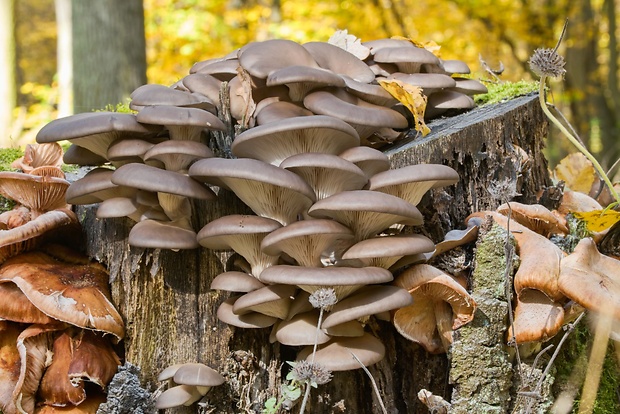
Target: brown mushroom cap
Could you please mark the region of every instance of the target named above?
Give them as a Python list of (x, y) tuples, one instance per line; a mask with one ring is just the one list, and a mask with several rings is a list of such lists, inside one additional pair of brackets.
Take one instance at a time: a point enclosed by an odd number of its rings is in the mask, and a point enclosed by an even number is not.
[(38, 144), (26, 144), (24, 151), (24, 156), (14, 161), (11, 165), (12, 168), (20, 169), (26, 173), (31, 173), (32, 170), (38, 167), (45, 166), (61, 167), (63, 156), (63, 148), (56, 142), (36, 145)]
[(0, 268), (0, 282), (11, 282), (18, 286), (33, 304), (41, 311), (54, 319), (80, 327), (109, 333), (121, 340), (124, 335), (124, 325), (121, 317), (110, 300), (110, 294), (108, 284), (109, 275), (102, 266), (96, 263), (84, 264), (63, 263), (42, 252), (27, 252), (7, 260)]
[(258, 160), (250, 159), (232, 159), (211, 158), (199, 160), (189, 168), (189, 175), (196, 180), (207, 182), (222, 182), (229, 188), (247, 205), (258, 215), (276, 220), (284, 225), (296, 221), (299, 214), (303, 213), (315, 199), (314, 191), (299, 177), (293, 173)]
[(511, 341), (513, 337), (513, 328), (516, 343), (520, 344), (528, 342), (533, 342), (546, 341), (551, 338), (559, 332), (564, 322), (564, 311), (562, 305), (553, 301), (543, 293), (537, 290), (531, 289), (524, 289), (517, 297), (517, 302), (515, 308), (514, 322), (513, 326), (508, 329), (506, 337), (507, 341)]
[(458, 173), (450, 167), (439, 164), (417, 164), (378, 173), (371, 177), (369, 183), (369, 189), (382, 192), (396, 196), (416, 206), (428, 190), (455, 184), (459, 179)]
[(0, 409), (7, 413), (16, 412), (16, 408), (12, 398), (12, 394), (19, 380), (21, 360), (16, 344), (18, 336), (22, 330), (22, 326), (16, 323), (0, 320)]
[(332, 218), (354, 231), (357, 241), (373, 236), (394, 224), (399, 223), (410, 225), (419, 225), (423, 223), (422, 215), (416, 207), (400, 198), (382, 192), (366, 190), (357, 190), (353, 191), (344, 191), (316, 202), (308, 211), (309, 215), (316, 218)]
[(316, 354), (313, 355), (313, 346), (308, 346), (302, 349), (297, 356), (297, 360), (301, 360), (314, 361), (330, 371), (347, 371), (362, 368), (361, 364), (351, 355), (353, 354), (359, 359), (364, 366), (370, 366), (382, 360), (385, 354), (385, 348), (383, 344), (380, 340), (366, 332), (362, 337), (338, 337), (318, 347)]
[(534, 204), (528, 205), (516, 202), (509, 202), (498, 207), (496, 211), (507, 216), (510, 214), (510, 218), (533, 231), (546, 237), (556, 234), (567, 234), (569, 231), (565, 223), (560, 221), (558, 217), (545, 207), (539, 204)]
[(285, 265), (278, 265), (265, 269), (261, 275), (261, 281), (271, 283), (289, 284), (298, 286), (305, 291), (312, 293), (322, 287), (333, 287), (336, 292), (336, 296), (340, 299), (350, 294), (365, 285), (383, 283), (391, 281), (393, 277), (391, 273), (384, 269), (375, 267), (353, 268), (332, 266), (321, 268), (306, 267)]
[(562, 293), (588, 310), (603, 314), (610, 315), (614, 318), (620, 320), (620, 261), (601, 254), (597, 249), (594, 241), (590, 238), (583, 238), (572, 253), (561, 260), (560, 267), (560, 276), (558, 281), (559, 287)]
[(16, 172), (4, 171), (0, 171), (0, 192), (4, 197), (9, 198), (27, 207), (31, 210), (34, 217), (44, 212), (66, 207), (65, 194), (69, 186), (69, 182), (61, 178), (46, 176), (41, 176)]
[(280, 165), (281, 161), (293, 155), (309, 152), (318, 153), (337, 154), (349, 148), (359, 145), (359, 137), (353, 128), (345, 122), (332, 117), (315, 115), (317, 116), (299, 116), (268, 123), (254, 127), (243, 132), (236, 137), (231, 147), (232, 153), (238, 157), (254, 158), (276, 166)]
[(324, 320), (321, 327), (325, 329), (347, 322), (383, 312), (407, 306), (412, 304), (413, 300), (408, 291), (402, 288), (395, 286), (365, 286), (346, 298), (336, 303)]
[(24, 294), (19, 287), (12, 283), (0, 283), (0, 321), (4, 320), (14, 322), (36, 324), (48, 324), (57, 322), (45, 314), (32, 304)]
[(332, 220), (315, 219), (313, 220), (302, 220), (273, 231), (264, 238), (261, 243), (261, 249), (265, 254), (276, 256), (285, 253), (294, 259), (301, 266), (322, 267), (322, 256), (331, 256), (347, 246), (353, 238), (353, 234), (350, 229)]

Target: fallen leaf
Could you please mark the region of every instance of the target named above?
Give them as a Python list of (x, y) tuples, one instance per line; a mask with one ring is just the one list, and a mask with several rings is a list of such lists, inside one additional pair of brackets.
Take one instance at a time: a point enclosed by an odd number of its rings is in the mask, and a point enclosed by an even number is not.
[(554, 170), (554, 174), (557, 179), (564, 181), (567, 187), (574, 191), (577, 191), (585, 194), (589, 194), (594, 183), (598, 181), (598, 177), (593, 165), (582, 153), (572, 153), (561, 160)]
[(338, 30), (328, 39), (328, 43), (339, 47), (354, 55), (361, 60), (366, 59), (370, 54), (370, 50), (368, 47), (361, 45), (361, 40), (353, 35), (348, 34), (348, 30)]
[(588, 230), (592, 232), (601, 232), (611, 227), (620, 221), (620, 212), (612, 210), (594, 210), (596, 211), (584, 212), (573, 212), (572, 214), (578, 219), (585, 223)]
[(424, 115), (427, 102), (427, 97), (423, 93), (420, 87), (408, 84), (396, 79), (379, 79), (379, 84), (408, 109), (413, 115), (415, 122), (415, 129), (420, 132), (425, 136), (430, 132), (430, 128), (424, 123)]
[(439, 49), (442, 47), (433, 41), (420, 42), (410, 38), (399, 36), (391, 36), (392, 39), (409, 41), (417, 47), (426, 49), (427, 50), (434, 54), (438, 57), (440, 57)]

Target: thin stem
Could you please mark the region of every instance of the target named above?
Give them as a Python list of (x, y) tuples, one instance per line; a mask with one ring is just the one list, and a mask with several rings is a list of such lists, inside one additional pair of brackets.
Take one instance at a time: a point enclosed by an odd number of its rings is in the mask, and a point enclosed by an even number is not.
[(602, 368), (607, 349), (612, 321), (612, 316), (608, 314), (597, 314), (597, 322), (591, 351), (581, 396), (581, 400), (579, 406), (578, 414), (589, 414), (593, 412), (596, 397), (599, 386)]
[(544, 113), (560, 130), (568, 139), (592, 164), (600, 177), (609, 189), (617, 204), (620, 205), (620, 197), (613, 186), (610, 180), (601, 166), (594, 156), (580, 143), (578, 139), (571, 134), (568, 130), (551, 112), (546, 104), (545, 95), (546, 76), (542, 75), (540, 79), (539, 101)]
[(376, 393), (379, 404), (383, 413), (387, 414), (387, 410), (382, 400), (378, 387), (374, 378), (370, 372), (357, 356), (352, 352), (350, 352), (353, 357), (361, 366), (370, 379), (372, 385), (375, 393)]
[[(320, 331), (320, 328), (324, 311), (324, 307), (320, 307), (318, 320), (315, 334), (315, 338), (312, 356), (311, 363), (314, 364), (316, 352), (318, 344), (318, 339)], [(309, 381), (306, 381), (306, 388), (302, 402), (300, 410), (300, 414), (304, 413), (310, 393), (311, 385)]]

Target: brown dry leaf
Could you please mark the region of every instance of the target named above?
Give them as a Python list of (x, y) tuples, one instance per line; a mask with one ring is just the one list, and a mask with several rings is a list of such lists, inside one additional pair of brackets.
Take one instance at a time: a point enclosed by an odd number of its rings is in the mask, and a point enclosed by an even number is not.
[(242, 120), (242, 126), (248, 129), (250, 120), (256, 109), (256, 104), (252, 96), (252, 81), (249, 73), (239, 66), (237, 69), (237, 72), (241, 82), (241, 87), (234, 92), (244, 100), (245, 104), (245, 109), (244, 114)]
[(415, 129), (420, 132), (425, 136), (430, 132), (430, 128), (424, 123), (424, 115), (427, 103), (427, 98), (423, 93), (421, 88), (417, 86), (411, 85), (395, 79), (379, 79), (379, 84), (407, 108), (409, 109), (413, 116), (415, 121)]
[(598, 179), (597, 173), (592, 164), (582, 153), (572, 153), (561, 160), (554, 170), (554, 174), (557, 179), (565, 182), (566, 186), (572, 190), (587, 194), (589, 193), (593, 185)]

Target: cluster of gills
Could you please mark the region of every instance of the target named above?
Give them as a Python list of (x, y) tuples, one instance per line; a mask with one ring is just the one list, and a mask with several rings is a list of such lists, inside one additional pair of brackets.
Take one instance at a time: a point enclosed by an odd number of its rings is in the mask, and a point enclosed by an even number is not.
[[(80, 114), (51, 122), (36, 136), (39, 142), (70, 140), (73, 144), (65, 156), (65, 162), (100, 166), (70, 186), (66, 199), (73, 204), (99, 203), (97, 217), (128, 217), (137, 222), (130, 231), (129, 245), (151, 248), (185, 249), (203, 246), (217, 250), (234, 250), (245, 259), (238, 270), (217, 276), (212, 287), (239, 293), (223, 303), (217, 312), (221, 320), (240, 327), (273, 327), (272, 340), (291, 345), (322, 344), (321, 350), (332, 357), (327, 369), (340, 370), (359, 367), (352, 358), (338, 358), (337, 347), (359, 347), (355, 354), (367, 365), (380, 360), (384, 351), (381, 341), (364, 331), (363, 320), (373, 314), (388, 319), (390, 311), (412, 303), (408, 288), (388, 285), (402, 257), (421, 257), (435, 248), (432, 242), (423, 236), (400, 234), (404, 225), (422, 226), (422, 217), (416, 206), (428, 190), (453, 184), (459, 179), (455, 171), (443, 165), (415, 165), (391, 171), (388, 158), (374, 147), (396, 140), (417, 121), (379, 82), (385, 78), (421, 88), (428, 99), (427, 116), (435, 116), (451, 108), (472, 108), (471, 95), (487, 91), (479, 82), (451, 76), (470, 72), (463, 62), (443, 60), (408, 40), (384, 39), (358, 45), (364, 55), (359, 57), (340, 47), (319, 41), (302, 45), (288, 40), (272, 40), (248, 44), (228, 56), (195, 64), (188, 75), (170, 87), (146, 84), (133, 92), (130, 106), (137, 114), (102, 112)], [(197, 232), (192, 227), (192, 199), (214, 200), (212, 185), (232, 191), (253, 210), (256, 216), (227, 216), (212, 221)], [(315, 338), (319, 312), (311, 307), (307, 297), (321, 287), (334, 288), (338, 302), (321, 324), (321, 337)], [(231, 116), (240, 131), (226, 150), (232, 158), (218, 158), (206, 144), (234, 129), (222, 122)], [(371, 351), (366, 359), (361, 348)], [(299, 358), (311, 351), (304, 349)]]
[(65, 192), (69, 185), (58, 165), (62, 157), (62, 150), (58, 144), (26, 148), (26, 155), (15, 166), (27, 172), (0, 172), (0, 195), (15, 201), (13, 209), (0, 214), (0, 409), (4, 414), (64, 412), (73, 409), (77, 412), (95, 412), (104, 397), (104, 390), (116, 371), (120, 361), (113, 348), (113, 341), (117, 342), (124, 337), (124, 323), (111, 302), (108, 284), (108, 274), (103, 267), (74, 250), (80, 243), (81, 232), (77, 218), (65, 201)]

